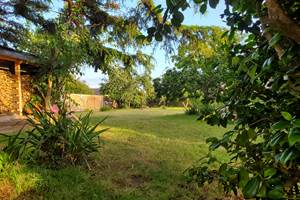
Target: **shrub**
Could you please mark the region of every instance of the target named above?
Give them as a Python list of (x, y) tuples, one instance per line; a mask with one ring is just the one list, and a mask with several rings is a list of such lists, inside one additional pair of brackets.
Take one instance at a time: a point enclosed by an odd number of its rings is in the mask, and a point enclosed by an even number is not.
[(111, 109), (112, 108), (108, 106), (104, 106), (100, 108), (100, 110), (101, 112), (110, 111)]
[(189, 115), (194, 115), (199, 114), (199, 108), (202, 106), (203, 102), (202, 104), (201, 99), (193, 99), (189, 102), (191, 103), (186, 107), (185, 113)]
[(199, 98), (197, 99), (192, 99), (189, 106), (187, 108), (185, 112), (186, 114), (191, 115), (196, 115), (205, 116), (211, 113), (215, 108), (219, 106), (219, 105), (215, 103), (211, 104), (203, 103), (201, 99)]
[(7, 137), (7, 144), (4, 150), (7, 153), (15, 160), (20, 159), (41, 164), (45, 164), (49, 166), (62, 166), (70, 164), (73, 165), (84, 162), (88, 165), (88, 158), (90, 154), (99, 150), (100, 142), (99, 135), (108, 129), (103, 129), (97, 132), (96, 129), (105, 119), (92, 126), (89, 124), (92, 112), (81, 116), (77, 120), (76, 117), (71, 118), (69, 113), (62, 109), (59, 113), (47, 112), (41, 111), (32, 105), (30, 105), (33, 115), (33, 116), (26, 119), (32, 128), (31, 130), (21, 131), (17, 134), (12, 136), (10, 135), (3, 135)]

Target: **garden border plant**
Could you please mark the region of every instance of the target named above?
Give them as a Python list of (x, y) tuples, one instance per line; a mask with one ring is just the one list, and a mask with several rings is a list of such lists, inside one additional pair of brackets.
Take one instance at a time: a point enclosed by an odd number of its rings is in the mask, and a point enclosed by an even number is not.
[(97, 130), (98, 126), (107, 118), (103, 119), (94, 125), (90, 125), (90, 119), (92, 115), (91, 111), (86, 114), (79, 115), (79, 118), (71, 116), (72, 112), (68, 112), (63, 108), (59, 109), (55, 106), (51, 106), (51, 111), (43, 111), (31, 104), (28, 104), (32, 112), (32, 116), (27, 116), (27, 122), (30, 127), (26, 130), (22, 129), (16, 135), (0, 134), (6, 137), (7, 143), (3, 150), (14, 160), (20, 160), (31, 163), (53, 167), (60, 167), (70, 165), (85, 164), (90, 168), (88, 160), (89, 160), (91, 153), (98, 152), (101, 145), (100, 134), (109, 129), (106, 129)]

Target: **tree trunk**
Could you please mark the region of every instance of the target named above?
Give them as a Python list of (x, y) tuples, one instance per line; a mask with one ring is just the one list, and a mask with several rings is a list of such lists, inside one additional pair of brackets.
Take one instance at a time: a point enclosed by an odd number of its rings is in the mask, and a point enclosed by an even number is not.
[(299, 44), (300, 44), (300, 25), (298, 24), (289, 17), (281, 6), (278, 2), (277, 0), (266, 0), (266, 4), (268, 11), (268, 23), (271, 28), (279, 32), (293, 40)]

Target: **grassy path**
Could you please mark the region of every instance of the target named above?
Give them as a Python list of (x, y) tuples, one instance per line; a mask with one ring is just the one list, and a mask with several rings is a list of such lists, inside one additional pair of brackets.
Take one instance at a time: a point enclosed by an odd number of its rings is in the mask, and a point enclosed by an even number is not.
[(195, 185), (187, 184), (183, 175), (183, 171), (199, 158), (207, 153), (206, 138), (212, 136), (221, 136), (225, 129), (209, 126), (204, 123), (197, 121), (195, 116), (185, 116), (182, 109), (170, 108), (164, 110), (158, 109), (130, 110), (120, 110), (94, 113), (93, 124), (108, 115), (108, 119), (101, 126), (111, 128), (102, 135), (103, 146), (99, 154), (94, 155), (95, 159), (91, 171), (78, 167), (73, 167), (61, 170), (52, 170), (35, 167), (24, 166), (14, 167), (1, 178), (0, 187), (0, 197), (4, 187), (13, 194), (17, 194), (19, 199), (106, 199), (140, 200), (203, 199), (215, 199), (218, 195), (218, 187), (197, 188)]

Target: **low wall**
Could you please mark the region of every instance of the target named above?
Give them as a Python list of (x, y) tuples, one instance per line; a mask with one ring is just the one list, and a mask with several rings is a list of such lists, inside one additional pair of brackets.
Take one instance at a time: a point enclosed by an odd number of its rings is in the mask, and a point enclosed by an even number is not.
[(93, 95), (75, 94), (70, 94), (71, 101), (70, 101), (69, 105), (69, 109), (72, 111), (83, 111), (90, 110), (99, 111), (102, 106), (103, 108), (104, 102), (104, 97), (100, 95)]

